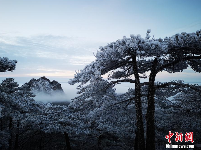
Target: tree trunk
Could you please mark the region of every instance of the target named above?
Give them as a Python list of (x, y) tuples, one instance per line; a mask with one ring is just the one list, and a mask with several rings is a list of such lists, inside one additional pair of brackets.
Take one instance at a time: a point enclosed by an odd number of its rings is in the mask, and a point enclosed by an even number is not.
[(9, 145), (8, 150), (12, 150), (12, 117), (10, 117), (9, 126), (10, 137), (9, 141)]
[(0, 121), (1, 121), (0, 125), (1, 127), (1, 131), (3, 131), (3, 118), (1, 118)]
[(65, 132), (64, 132), (66, 144), (67, 150), (71, 150), (71, 148), (69, 138), (67, 133)]
[(42, 141), (40, 140), (39, 146), (39, 150), (42, 150)]
[(17, 150), (19, 146), (18, 139), (19, 141), (19, 120), (17, 123), (17, 129), (15, 139), (15, 144), (14, 149)]
[(156, 68), (158, 62), (156, 57), (155, 60), (154, 59), (153, 63), (149, 79), (148, 96), (147, 95), (148, 103), (146, 118), (147, 124), (146, 141), (146, 150), (155, 150), (155, 123), (154, 119), (155, 107), (155, 103), (154, 99), (155, 91), (154, 85), (155, 79), (157, 73)]
[(139, 148), (138, 143), (139, 143), (138, 140), (139, 135), (138, 134), (136, 129), (135, 131), (136, 137), (135, 137), (134, 150), (138, 150), (138, 146)]
[(42, 150), (43, 148), (43, 133), (40, 128), (40, 135), (39, 133), (40, 137), (39, 146), (39, 150)]
[(136, 58), (136, 56), (132, 56), (133, 63), (133, 67), (135, 79), (135, 101), (136, 117), (137, 121), (136, 126), (137, 126), (136, 133), (136, 138), (135, 136), (137, 142), (135, 142), (135, 146), (137, 149), (138, 150), (145, 150), (145, 145), (144, 130), (142, 117), (142, 113), (141, 96), (141, 88), (139, 76), (138, 72), (138, 68)]
[(98, 138), (98, 150), (101, 150), (102, 149), (101, 146), (102, 135), (99, 135)]

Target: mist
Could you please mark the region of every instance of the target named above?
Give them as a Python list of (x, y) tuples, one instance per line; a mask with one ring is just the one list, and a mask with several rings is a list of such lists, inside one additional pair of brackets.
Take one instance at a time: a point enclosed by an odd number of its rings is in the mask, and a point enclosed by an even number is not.
[(37, 93), (35, 97), (34, 96), (34, 100), (39, 101), (45, 103), (60, 102), (65, 102), (70, 103), (71, 101), (67, 96), (66, 94), (63, 94), (56, 92), (54, 93), (53, 93), (50, 95), (42, 93)]

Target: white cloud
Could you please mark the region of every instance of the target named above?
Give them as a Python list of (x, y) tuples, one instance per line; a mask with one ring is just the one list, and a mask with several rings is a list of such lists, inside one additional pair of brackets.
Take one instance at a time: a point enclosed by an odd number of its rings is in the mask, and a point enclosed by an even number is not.
[(47, 68), (39, 67), (41, 68), (35, 69), (39, 71), (53, 72), (63, 72), (64, 70), (55, 69)]
[(25, 57), (37, 57), (41, 58), (60, 59), (69, 59), (69, 56), (74, 56), (74, 55), (78, 56), (83, 55), (89, 55), (97, 51), (98, 47), (102, 44), (84, 38), (76, 37), (55, 36), (51, 35), (38, 35), (40, 36), (24, 37), (5, 37), (7, 36), (0, 37), (0, 47), (1, 49), (7, 51), (3, 53), (6, 53), (14, 56)]
[(71, 71), (64, 71), (66, 72), (61, 72), (47, 73), (39, 73), (25, 74), (25, 76), (26, 76), (35, 77), (33, 76), (38, 77), (44, 76), (49, 77), (65, 77), (70, 78), (74, 77), (75, 72)]
[(37, 77), (45, 76), (50, 77), (54, 76), (61, 77), (61, 76), (70, 77), (70, 78), (74, 76), (75, 72), (76, 71), (67, 70), (63, 70), (59, 69), (49, 68), (39, 67), (37, 70), (36, 68), (37, 72), (35, 73), (29, 73), (24, 75), (29, 76), (39, 76)]
[(68, 55), (67, 54), (63, 54), (55, 52), (41, 51), (36, 51), (35, 54), (36, 57), (42, 58), (57, 59), (68, 59)]
[(76, 65), (86, 65), (90, 63), (95, 60), (95, 57), (93, 56), (73, 56), (71, 57), (69, 62), (71, 63), (69, 64)]
[(0, 36), (0, 43), (10, 45), (17, 46), (21, 46), (19, 42), (18, 44), (18, 41), (16, 37), (15, 38), (13, 37), (4, 36)]
[[(10, 38), (13, 43), (5, 42), (0, 42), (0, 51), (1, 57), (7, 57), (11, 59), (15, 59), (18, 61), (15, 72), (8, 72), (5, 74), (0, 74), (0, 76), (9, 76), (13, 77), (18, 76), (16, 77), (24, 76), (33, 77), (38, 76), (36, 77), (44, 76), (51, 77), (55, 76), (62, 77), (60, 76), (68, 77), (72, 78), (75, 74), (75, 70), (79, 70), (83, 69), (84, 65), (86, 65), (93, 61), (95, 58), (93, 55), (93, 51), (96, 51), (97, 43), (91, 43), (85, 39), (81, 38), (71, 37), (55, 36), (50, 35), (46, 36), (21, 37), (16, 37)], [(86, 43), (83, 41), (87, 41)]]

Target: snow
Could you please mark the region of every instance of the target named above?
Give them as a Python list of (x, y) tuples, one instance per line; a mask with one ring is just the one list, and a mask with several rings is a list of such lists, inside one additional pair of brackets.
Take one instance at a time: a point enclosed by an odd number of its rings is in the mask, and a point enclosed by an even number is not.
[(149, 29), (148, 28), (147, 33), (151, 33), (151, 29)]

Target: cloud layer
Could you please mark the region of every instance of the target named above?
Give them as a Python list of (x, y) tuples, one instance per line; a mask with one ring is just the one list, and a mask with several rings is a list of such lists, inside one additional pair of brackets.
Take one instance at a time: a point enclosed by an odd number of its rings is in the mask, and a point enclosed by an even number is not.
[[(93, 54), (93, 53), (97, 51), (100, 43), (98, 43), (81, 38), (69, 37), (59, 36), (46, 35), (42, 36), (26, 37), (21, 37), (9, 38), (4, 36), (0, 36), (0, 57), (9, 57), (10, 59), (14, 59), (18, 60), (16, 70), (12, 73), (7, 73), (7, 75), (20, 76), (60, 76), (73, 77), (75, 70), (79, 70), (83, 68), (87, 64), (96, 59)], [(2, 73), (0, 76), (5, 76)]]

